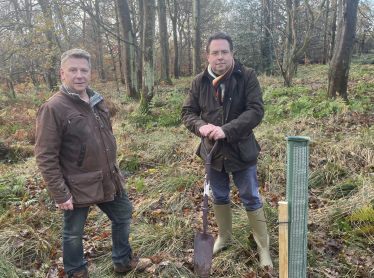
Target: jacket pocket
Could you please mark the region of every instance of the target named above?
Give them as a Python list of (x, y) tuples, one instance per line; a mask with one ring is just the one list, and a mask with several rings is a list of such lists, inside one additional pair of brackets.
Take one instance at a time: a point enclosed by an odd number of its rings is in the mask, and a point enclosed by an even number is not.
[(252, 133), (251, 135), (246, 138), (240, 139), (238, 143), (238, 147), (240, 158), (245, 162), (251, 162), (257, 159), (261, 149), (255, 138), (254, 134)]
[(81, 167), (83, 163), (85, 157), (86, 151), (86, 144), (82, 144), (78, 159), (77, 164), (78, 167)]
[(92, 130), (88, 117), (80, 113), (77, 113), (70, 116), (67, 121), (67, 128), (65, 134), (64, 134), (68, 141), (69, 140), (73, 140), (71, 144), (81, 144), (81, 142), (87, 142), (87, 141), (90, 137), (92, 133)]
[(92, 204), (100, 202), (104, 199), (103, 182), (103, 175), (101, 170), (97, 171), (87, 173), (68, 175), (67, 177), (70, 190), (73, 197), (73, 204)]

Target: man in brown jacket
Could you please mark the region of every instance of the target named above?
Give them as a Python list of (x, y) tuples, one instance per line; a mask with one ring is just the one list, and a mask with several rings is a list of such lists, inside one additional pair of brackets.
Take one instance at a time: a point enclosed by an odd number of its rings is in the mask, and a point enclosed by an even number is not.
[(72, 49), (62, 54), (60, 71), (62, 83), (60, 90), (42, 105), (38, 111), (37, 116), (35, 153), (37, 164), (58, 208), (63, 209), (64, 225), (62, 234), (63, 256), (64, 267), (68, 277), (88, 278), (87, 262), (83, 257), (82, 237), (89, 207), (95, 204), (105, 213), (112, 222), (112, 257), (115, 273), (125, 273), (134, 269), (143, 270), (150, 264), (150, 259), (139, 259), (132, 251), (129, 241), (130, 223), (132, 219), (132, 205), (124, 189), (125, 181), (121, 173), (117, 160), (116, 140), (113, 135), (108, 107), (102, 96), (88, 87), (91, 79), (91, 57), (86, 51), (79, 49)]
[[(229, 194), (230, 190), (230, 184), (229, 173), (231, 172), (247, 214), (257, 246), (261, 265), (268, 265), (272, 267), (272, 263), (269, 250), (269, 238), (261, 200), (258, 191), (257, 168), (257, 158), (259, 154), (260, 148), (254, 136), (253, 129), (260, 124), (264, 114), (264, 107), (260, 85), (253, 69), (245, 67), (237, 60), (233, 59), (233, 46), (231, 37), (221, 31), (208, 37), (206, 48), (207, 57), (209, 64), (206, 70), (195, 77), (182, 108), (182, 121), (187, 128), (198, 136), (204, 136), (205, 143), (208, 149), (212, 148), (213, 144), (212, 140), (219, 140), (219, 144), (212, 155), (211, 174), (210, 184), (212, 189), (213, 206), (218, 227), (219, 235), (215, 242), (213, 253), (218, 253), (229, 239), (232, 232), (232, 218)], [(205, 160), (206, 155), (200, 144), (196, 154)]]

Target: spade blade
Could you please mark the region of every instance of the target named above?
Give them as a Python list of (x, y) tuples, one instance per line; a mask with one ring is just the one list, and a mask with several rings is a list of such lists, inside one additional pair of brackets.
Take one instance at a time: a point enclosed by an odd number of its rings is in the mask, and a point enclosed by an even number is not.
[(206, 233), (202, 233), (196, 232), (194, 240), (194, 273), (200, 277), (209, 277), (211, 268), (213, 251), (214, 244), (215, 240), (213, 236)]

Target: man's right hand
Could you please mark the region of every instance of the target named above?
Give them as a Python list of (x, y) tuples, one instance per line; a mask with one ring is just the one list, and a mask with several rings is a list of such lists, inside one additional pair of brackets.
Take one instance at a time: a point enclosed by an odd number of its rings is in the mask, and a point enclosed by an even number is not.
[(61, 204), (56, 204), (57, 207), (63, 210), (71, 210), (75, 209), (73, 207), (72, 196), (68, 201)]
[(201, 127), (200, 127), (199, 131), (202, 136), (207, 137), (214, 131), (214, 126), (210, 124), (206, 124), (208, 125), (205, 125)]
[(200, 128), (199, 131), (202, 136), (207, 137), (211, 140), (213, 139), (217, 141), (217, 140), (225, 138), (226, 136), (221, 127), (210, 124), (206, 125), (205, 125)]

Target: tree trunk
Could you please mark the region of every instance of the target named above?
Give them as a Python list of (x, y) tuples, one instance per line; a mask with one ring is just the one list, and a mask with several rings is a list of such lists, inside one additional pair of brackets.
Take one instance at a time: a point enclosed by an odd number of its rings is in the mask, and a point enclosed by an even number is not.
[(169, 65), (169, 46), (167, 28), (166, 13), (166, 9), (165, 0), (157, 0), (158, 2), (158, 11), (159, 33), (160, 38), (161, 58), (161, 80), (165, 80), (169, 83), (170, 82)]
[(5, 79), (7, 80), (7, 85), (10, 92), (14, 100), (15, 98), (16, 100), (16, 96), (12, 80), (10, 79), (12, 78), (10, 78)]
[(125, 84), (124, 72), (123, 68), (122, 55), (122, 50), (120, 36), (120, 24), (119, 20), (118, 11), (117, 1), (114, 1), (115, 5), (116, 23), (117, 42), (118, 48), (118, 54), (119, 66), (121, 82), (123, 84)]
[(118, 78), (116, 62), (115, 57), (113, 52), (113, 48), (110, 42), (110, 40), (108, 35), (107, 33), (105, 34), (107, 41), (107, 47), (108, 45), (110, 55), (112, 60), (113, 66), (113, 71), (115, 79), (117, 91), (118, 93), (120, 92), (118, 82)]
[(265, 27), (264, 29), (263, 27), (264, 33), (264, 37), (261, 52), (262, 52), (263, 70), (267, 75), (271, 75), (271, 36), (269, 30), (271, 30), (270, 23), (270, 0), (263, 0), (263, 23)]
[(68, 45), (68, 49), (70, 49), (71, 48), (70, 37), (67, 30), (63, 14), (62, 13), (60, 6), (59, 5), (61, 4), (56, 2), (55, 4), (55, 8), (57, 12), (58, 17), (61, 27), (62, 30), (66, 41), (67, 41)]
[(352, 55), (352, 51), (355, 41), (355, 35), (357, 19), (358, 4), (359, 0), (341, 0), (339, 4), (339, 23), (334, 54), (330, 64), (329, 73), (329, 80), (327, 96), (329, 98), (335, 98), (338, 95), (348, 102), (347, 92), (347, 88), (350, 65)]
[(174, 57), (174, 68), (173, 70), (174, 74), (174, 78), (177, 79), (179, 78), (178, 65), (179, 56), (178, 58), (179, 51), (178, 49), (177, 30), (177, 23), (178, 11), (177, 4), (176, 0), (173, 0), (173, 14), (171, 11), (171, 6), (169, 0), (168, 0), (169, 12), (170, 18), (172, 22), (173, 34)]
[(363, 36), (358, 48), (359, 54), (361, 57), (361, 54), (365, 53), (364, 52), (365, 41), (366, 35), (367, 30), (365, 29), (363, 33)]
[[(98, 49), (98, 58), (97, 56), (98, 61), (97, 61), (99, 68), (98, 67), (98, 72), (99, 80), (100, 78), (103, 82), (106, 79), (104, 67), (104, 62), (102, 45), (101, 30), (100, 24), (97, 21), (96, 37), (96, 41), (97, 45), (96, 46)], [(100, 11), (99, 4), (100, 0), (95, 0), (95, 13), (98, 21), (100, 18)]]
[(86, 34), (86, 11), (84, 11), (82, 26), (82, 32), (83, 40), (82, 38), (83, 44), (83, 46), (85, 46)]
[(20, 20), (20, 7), (18, 3), (18, 0), (12, 0), (11, 2), (13, 3), (15, 12), (16, 23), (15, 32), (18, 32), (18, 29), (23, 35), (23, 32), (22, 27), (21, 29), (18, 23), (22, 22)]
[(311, 9), (308, 0), (304, 0), (304, 3), (307, 9), (308, 13), (308, 23), (307, 30), (305, 34), (305, 38), (302, 47), (297, 51), (297, 29), (295, 23), (297, 16), (299, 3), (297, 2), (300, 0), (293, 0), (292, 11), (292, 21), (293, 23), (291, 27), (292, 35), (292, 46), (290, 52), (290, 56), (286, 60), (286, 64), (283, 64), (283, 67), (280, 68), (285, 81), (285, 86), (292, 86), (292, 82), (298, 62), (299, 58), (306, 52), (309, 47), (313, 31), (316, 23), (319, 19), (322, 13), (322, 10), (326, 0), (322, 1), (319, 7), (317, 16), (315, 16), (315, 12)]
[(330, 35), (329, 33), (330, 40), (328, 54), (328, 61), (330, 62), (333, 56), (334, 49), (335, 43), (336, 24), (337, 16), (337, 0), (332, 0), (331, 7), (332, 14), (331, 15), (331, 24)]
[[(125, 74), (126, 92), (129, 97), (136, 98), (138, 97), (138, 91), (136, 75), (135, 68), (135, 49), (133, 45), (126, 43), (125, 46), (125, 51), (124, 55), (125, 61)], [(119, 17), (120, 17), (123, 35), (126, 40), (132, 43), (135, 43), (135, 36), (133, 32), (130, 17), (130, 13), (128, 4), (126, 0), (116, 0), (119, 13)]]
[(187, 37), (188, 41), (187, 45), (187, 49), (188, 55), (187, 53), (188, 59), (188, 76), (190, 76), (192, 72), (192, 67), (191, 60), (192, 62), (191, 55), (191, 38), (190, 21), (190, 15), (188, 12), (187, 17), (187, 33), (188, 31)]
[(283, 47), (283, 54), (284, 52), (283, 61), (283, 65), (285, 65), (289, 63), (290, 55), (291, 55), (290, 50), (291, 52), (292, 38), (292, 0), (286, 0), (287, 18), (286, 25), (285, 29), (286, 35)]
[[(151, 57), (147, 57), (143, 52), (143, 73), (142, 92), (142, 96), (141, 107), (145, 108), (145, 110), (148, 110), (148, 104), (153, 97), (154, 85), (154, 59), (155, 37), (155, 0), (144, 0), (144, 18), (143, 41), (143, 50)], [(144, 101), (147, 100), (147, 102)]]
[(327, 1), (326, 5), (325, 18), (325, 22), (323, 38), (323, 43), (322, 60), (322, 64), (326, 64), (327, 58), (327, 33), (329, 12), (330, 1), (328, 0)]
[(193, 75), (198, 75), (201, 71), (201, 0), (194, 0), (193, 11)]
[(38, 2), (41, 7), (43, 14), (44, 20), (48, 26), (46, 29), (45, 33), (47, 40), (47, 49), (45, 54), (46, 60), (44, 64), (43, 71), (46, 84), (49, 90), (54, 90), (58, 83), (57, 78), (56, 70), (57, 64), (57, 59), (54, 47), (54, 37), (53, 33), (54, 31), (52, 17), (50, 10), (50, 3), (46, 0), (38, 0)]
[(179, 33), (179, 56), (178, 71), (181, 76), (182, 69), (181, 68), (181, 61), (183, 61), (183, 55), (184, 51), (183, 44), (183, 37), (184, 21), (182, 23), (181, 17), (178, 17)]
[[(143, 39), (144, 19), (144, 15), (143, 0), (138, 0), (139, 20), (139, 28), (138, 32), (139, 36), (139, 44), (142, 48), (143, 46)], [(138, 63), (137, 77), (138, 87), (140, 88), (142, 87), (143, 71), (143, 53), (142, 53), (139, 51), (136, 52), (137, 55), (136, 60)]]

